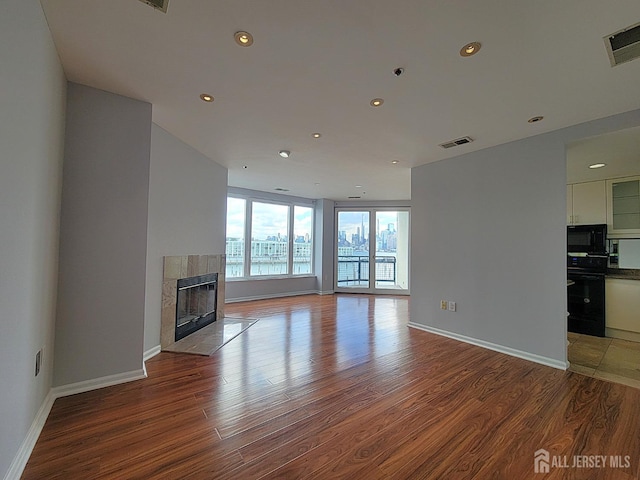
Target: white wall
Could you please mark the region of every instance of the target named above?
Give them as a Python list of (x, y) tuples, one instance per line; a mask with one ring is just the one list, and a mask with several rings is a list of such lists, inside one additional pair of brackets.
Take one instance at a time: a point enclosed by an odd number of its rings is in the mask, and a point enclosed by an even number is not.
[[(566, 365), (566, 177), (565, 144), (578, 139), (640, 124), (640, 111), (635, 111), (422, 166), (412, 170), (412, 219), (411, 322), (423, 326), (539, 356), (541, 361), (558, 366)], [(440, 311), (440, 300), (456, 301), (458, 312)]]
[[(58, 230), (64, 133), (64, 117), (66, 82), (39, 2), (32, 0), (4, 0), (0, 17), (0, 298), (0, 418), (2, 422), (0, 438), (0, 479), (5, 476), (51, 386), (53, 367), (53, 346), (58, 249)], [(35, 353), (45, 347), (44, 361), (39, 377), (34, 376)]]
[(221, 254), (225, 252), (225, 238), (227, 183), (227, 169), (198, 152), (158, 126), (153, 124), (151, 134), (151, 161), (149, 195), (144, 344), (144, 351), (160, 345), (162, 277), (163, 273), (163, 256), (198, 254)]
[(145, 292), (151, 122), (151, 104), (80, 85), (69, 83), (67, 93), (67, 110), (60, 246), (59, 286), (55, 350), (54, 385), (58, 386), (141, 370), (142, 366)]

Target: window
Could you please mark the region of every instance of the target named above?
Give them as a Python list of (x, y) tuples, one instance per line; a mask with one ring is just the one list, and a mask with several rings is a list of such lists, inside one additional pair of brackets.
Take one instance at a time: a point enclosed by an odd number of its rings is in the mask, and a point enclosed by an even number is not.
[(312, 273), (312, 238), (313, 226), (312, 222), (313, 218), (313, 208), (296, 205), (294, 207), (294, 220), (293, 229), (294, 233), (293, 244), (293, 274), (308, 274)]
[[(226, 249), (227, 257), (226, 274), (227, 278), (238, 278), (275, 276), (306, 275), (313, 274), (313, 207), (291, 203), (272, 203), (267, 201), (229, 196), (227, 203), (227, 228)], [(249, 234), (250, 242), (244, 240)]]
[(226, 278), (244, 277), (245, 228), (246, 200), (241, 198), (227, 197), (227, 204), (226, 243)]
[(288, 234), (289, 228), (289, 206), (256, 202), (252, 202), (251, 233), (251, 262), (250, 275), (286, 275), (289, 271), (289, 238)]

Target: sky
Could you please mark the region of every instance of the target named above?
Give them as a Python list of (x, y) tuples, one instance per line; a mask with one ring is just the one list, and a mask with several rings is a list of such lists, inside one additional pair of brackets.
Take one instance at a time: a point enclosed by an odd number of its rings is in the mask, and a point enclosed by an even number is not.
[[(284, 205), (271, 204), (258, 202), (253, 202), (252, 223), (252, 237), (257, 240), (264, 240), (267, 236), (279, 236), (284, 237), (288, 235), (288, 207)], [(245, 225), (244, 226), (246, 200), (232, 197), (227, 198), (227, 238), (243, 238)], [(312, 235), (312, 229), (313, 209), (309, 207), (294, 206), (294, 236)]]
[[(365, 236), (369, 236), (368, 227), (369, 229), (369, 223), (367, 215), (367, 212), (361, 212), (341, 211), (339, 214), (339, 220), (338, 231), (346, 231), (347, 240), (350, 240), (352, 234), (356, 234), (359, 227), (362, 228), (362, 215), (365, 214), (364, 227), (367, 231)], [(387, 230), (389, 222), (393, 224), (396, 231), (398, 227), (397, 211), (377, 211), (375, 218), (380, 220), (380, 231)]]

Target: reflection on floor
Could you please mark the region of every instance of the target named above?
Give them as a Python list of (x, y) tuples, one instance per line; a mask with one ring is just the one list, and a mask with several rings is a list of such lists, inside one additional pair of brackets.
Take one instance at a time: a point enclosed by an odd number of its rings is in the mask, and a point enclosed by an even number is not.
[(254, 324), (258, 320), (252, 319), (244, 319), (224, 317), (224, 319), (216, 321), (206, 326), (173, 344), (163, 348), (163, 351), (169, 351), (179, 353), (186, 353), (209, 356), (225, 344)]
[(589, 376), (640, 388), (640, 343), (620, 339), (604, 338), (568, 332), (569, 345), (568, 350), (569, 370)]

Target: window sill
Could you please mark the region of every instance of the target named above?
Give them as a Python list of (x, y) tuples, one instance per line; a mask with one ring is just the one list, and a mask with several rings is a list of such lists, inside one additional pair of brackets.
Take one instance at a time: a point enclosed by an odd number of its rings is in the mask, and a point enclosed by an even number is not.
[(228, 278), (227, 276), (225, 279), (226, 283), (233, 282), (262, 281), (263, 280), (286, 280), (297, 279), (314, 278), (318, 278), (313, 274), (303, 274), (299, 275), (289, 275), (267, 276), (238, 277)]

